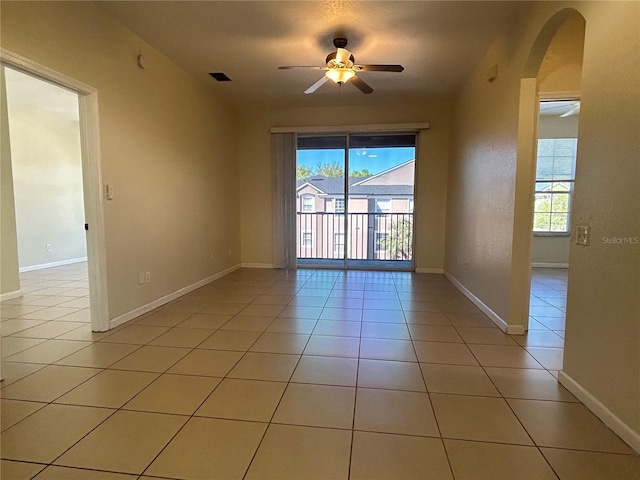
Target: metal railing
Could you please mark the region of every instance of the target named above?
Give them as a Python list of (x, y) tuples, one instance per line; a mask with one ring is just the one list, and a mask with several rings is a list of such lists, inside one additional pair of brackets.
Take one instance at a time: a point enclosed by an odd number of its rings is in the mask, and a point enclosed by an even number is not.
[(311, 213), (297, 212), (297, 258), (302, 259), (344, 259), (345, 249), (349, 260), (411, 260), (413, 253), (413, 213)]

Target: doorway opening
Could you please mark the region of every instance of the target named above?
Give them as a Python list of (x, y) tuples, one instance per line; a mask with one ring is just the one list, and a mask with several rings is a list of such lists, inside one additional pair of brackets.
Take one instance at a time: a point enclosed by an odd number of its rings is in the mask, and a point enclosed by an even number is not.
[(342, 134), (327, 136), (299, 136), (297, 141), (296, 172), (296, 242), (297, 266), (303, 268), (372, 269), (413, 270), (414, 193), (416, 134)]
[(580, 101), (575, 98), (564, 100), (541, 100), (539, 107), (538, 132), (533, 217), (533, 234), (531, 246), (531, 283), (529, 307), (530, 317), (529, 328), (535, 330), (550, 331), (559, 336), (556, 342), (559, 346), (564, 335), (566, 311), (566, 299), (568, 275), (571, 222), (571, 208), (575, 181), (576, 159), (578, 140), (578, 128)]
[[(543, 311), (537, 308), (530, 310), (533, 305), (545, 307), (540, 299), (531, 300), (532, 284), (539, 289), (545, 289), (548, 285), (541, 284), (539, 279), (532, 279), (532, 263), (546, 263), (532, 255), (534, 241), (545, 241), (544, 232), (536, 233), (535, 239), (532, 231), (537, 221), (541, 230), (543, 224), (547, 230), (568, 227), (568, 232), (548, 232), (547, 236), (564, 237), (568, 242), (571, 230), (569, 201), (573, 193), (573, 182), (549, 182), (550, 178), (542, 178), (540, 183), (536, 182), (536, 171), (539, 143), (538, 128), (545, 130), (544, 119), (540, 125), (540, 118), (555, 117), (555, 123), (577, 121), (578, 105), (581, 94), (581, 83), (585, 28), (585, 20), (575, 9), (566, 8), (559, 11), (548, 20), (538, 35), (532, 47), (524, 69), (520, 85), (517, 168), (516, 178), (511, 293), (512, 305), (509, 321), (510, 333), (525, 333), (530, 329), (535, 348), (554, 348), (555, 370), (562, 369), (563, 342), (556, 342), (564, 332), (564, 319), (551, 330), (539, 325), (538, 318)], [(547, 138), (549, 143), (539, 148), (555, 148), (553, 138)], [(570, 281), (571, 269), (569, 264), (566, 284)], [(571, 103), (554, 105), (551, 101)], [(549, 311), (557, 317), (558, 309)], [(547, 330), (539, 334), (537, 329)], [(571, 191), (561, 191), (568, 187)], [(562, 242), (561, 237), (554, 240)], [(534, 205), (538, 195), (538, 204)]]
[[(0, 72), (2, 76), (2, 94), (6, 96), (5, 72), (15, 79), (20, 77), (25, 84), (18, 88), (14, 82), (9, 87), (14, 112), (32, 109), (41, 121), (54, 128), (46, 130), (43, 125), (26, 123), (28, 140), (14, 142), (16, 147), (22, 143), (32, 157), (27, 164), (26, 173), (18, 171), (18, 175), (29, 180), (37, 179), (36, 195), (20, 188), (18, 194), (18, 208), (35, 199), (26, 197), (39, 195), (41, 201), (25, 213), (18, 213), (20, 225), (17, 229), (12, 169), (11, 128), (6, 100), (3, 102), (2, 123), (3, 148), (2, 229), (3, 246), (2, 259), (2, 288), (3, 316), (7, 308), (39, 307), (52, 308), (61, 303), (69, 303), (62, 308), (80, 310), (51, 312), (52, 318), (58, 313), (78, 313), (74, 321), (82, 318), (84, 335), (109, 330), (109, 323), (104, 222), (98, 124), (97, 91), (92, 87), (37, 63), (8, 51), (0, 49)], [(27, 84), (33, 87), (62, 93), (46, 107), (24, 89)], [(67, 149), (62, 148), (50, 132), (69, 127), (65, 122), (75, 126), (74, 140), (67, 139)], [(34, 285), (41, 280), (26, 279), (38, 271), (63, 275), (62, 279), (47, 278), (47, 285)], [(45, 205), (55, 207), (48, 215), (54, 218), (39, 218)], [(22, 241), (18, 250), (18, 229), (22, 238), (28, 238), (34, 245), (27, 245)], [(60, 98), (74, 99), (73, 106), (63, 106)], [(39, 290), (43, 297), (47, 292), (53, 299), (32, 298)], [(46, 160), (56, 159), (59, 163), (53, 172), (53, 165)], [(72, 166), (67, 154), (73, 156), (76, 161)], [(30, 306), (25, 304), (25, 300), (41, 304)], [(60, 299), (62, 292), (74, 297)], [(24, 285), (20, 285), (20, 274), (25, 277)], [(7, 253), (6, 245), (13, 245), (13, 250)], [(43, 227), (46, 222), (53, 225), (50, 229)], [(44, 170), (48, 177), (38, 176)], [(56, 182), (56, 178), (72, 183)], [(51, 118), (55, 115), (59, 117), (57, 122)], [(14, 127), (21, 122), (14, 119)], [(26, 155), (24, 150), (16, 155)], [(62, 272), (52, 272), (53, 267)], [(41, 146), (33, 150), (35, 143)]]
[(81, 137), (78, 94), (8, 67), (2, 67), (6, 92), (6, 116), (9, 150), (6, 171), (11, 173), (2, 186), (11, 189), (13, 212), (5, 212), (15, 219), (15, 230), (10, 233), (16, 237), (18, 271), (21, 297), (4, 301), (2, 310), (21, 315), (2, 333), (23, 336), (39, 336), (64, 335), (92, 323), (84, 210)]

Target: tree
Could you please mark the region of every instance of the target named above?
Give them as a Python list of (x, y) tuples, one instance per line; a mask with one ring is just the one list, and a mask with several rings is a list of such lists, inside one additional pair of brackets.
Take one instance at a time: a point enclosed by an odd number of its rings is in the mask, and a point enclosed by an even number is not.
[(534, 221), (533, 230), (539, 232), (564, 232), (568, 230), (569, 210), (569, 187), (561, 183), (557, 183), (535, 194)]
[(331, 163), (318, 163), (316, 169), (316, 174), (327, 177), (340, 177), (344, 176), (344, 169), (336, 162)]
[(413, 223), (411, 218), (402, 219), (392, 223), (390, 232), (380, 240), (380, 247), (386, 251), (390, 259), (395, 260), (410, 260), (412, 252), (412, 233)]
[(313, 171), (310, 167), (303, 165), (298, 165), (296, 175), (297, 173), (297, 179), (300, 180), (307, 178), (313, 175)]
[(368, 177), (372, 175), (366, 168), (359, 171), (357, 170), (353, 170), (350, 174), (351, 177)]

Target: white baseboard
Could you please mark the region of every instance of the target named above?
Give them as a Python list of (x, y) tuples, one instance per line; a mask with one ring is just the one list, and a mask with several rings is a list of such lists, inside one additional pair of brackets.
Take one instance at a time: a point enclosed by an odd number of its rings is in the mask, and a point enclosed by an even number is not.
[(238, 264), (211, 276), (162, 297), (112, 319), (109, 322), (109, 328), (112, 329), (159, 307), (208, 284), (242, 267)]
[(424, 268), (418, 267), (415, 269), (415, 273), (436, 274), (443, 274), (444, 270), (441, 268)]
[(504, 332), (508, 334), (518, 335), (522, 335), (525, 333), (524, 326), (520, 325), (510, 325), (505, 321), (485, 304), (452, 275), (445, 271), (444, 274), (455, 286), (485, 314)]
[(71, 259), (58, 261), (49, 263), (34, 265), (19, 268), (19, 272), (21, 273), (49, 268), (67, 265), (78, 263), (85, 262), (87, 261), (87, 257), (82, 257), (78, 258)]
[(604, 423), (616, 433), (624, 441), (633, 449), (640, 454), (640, 433), (633, 430), (630, 426), (626, 424), (580, 384), (562, 370), (560, 370), (558, 378), (559, 382), (577, 398)]
[(274, 268), (273, 264), (261, 263), (243, 263), (241, 264), (242, 268), (257, 268), (268, 269), (272, 269)]
[(9, 292), (2, 294), (0, 294), (0, 301), (4, 301), (14, 299), (23, 296), (23, 294), (22, 290), (18, 290), (10, 292)]
[(562, 269), (566, 269), (570, 266), (569, 265), (568, 263), (533, 263), (530, 265), (534, 268), (551, 268)]

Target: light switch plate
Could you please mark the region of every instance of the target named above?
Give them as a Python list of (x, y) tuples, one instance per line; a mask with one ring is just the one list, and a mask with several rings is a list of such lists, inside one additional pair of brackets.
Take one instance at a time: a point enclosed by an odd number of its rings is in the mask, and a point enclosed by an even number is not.
[(589, 226), (583, 225), (578, 225), (576, 228), (576, 245), (587, 246), (589, 245), (589, 238), (590, 230)]

